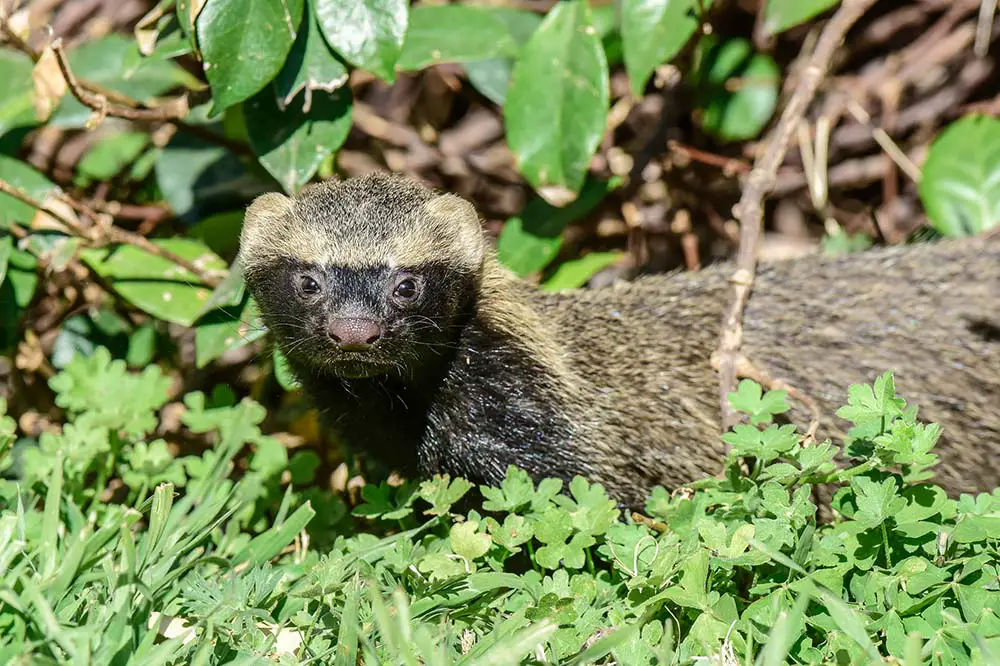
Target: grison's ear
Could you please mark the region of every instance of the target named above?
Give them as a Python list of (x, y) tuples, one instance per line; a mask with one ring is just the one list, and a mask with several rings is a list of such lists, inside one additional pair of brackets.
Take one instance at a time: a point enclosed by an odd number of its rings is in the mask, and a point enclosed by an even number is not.
[(452, 249), (464, 263), (476, 266), (481, 265), (486, 249), (486, 240), (479, 215), (471, 203), (458, 195), (450, 194), (442, 194), (427, 202), (422, 211), (428, 216), (437, 220), (442, 236), (451, 242)]
[(240, 253), (244, 266), (250, 267), (268, 258), (280, 243), (288, 224), (293, 201), (285, 195), (275, 192), (271, 192), (259, 196), (250, 204), (246, 211), (240, 238)]

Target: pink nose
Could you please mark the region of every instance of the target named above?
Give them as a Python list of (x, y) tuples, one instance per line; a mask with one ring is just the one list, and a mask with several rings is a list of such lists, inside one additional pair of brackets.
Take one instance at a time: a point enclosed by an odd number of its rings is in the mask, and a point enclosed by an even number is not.
[(375, 321), (357, 318), (341, 318), (330, 321), (328, 328), (328, 334), (332, 341), (341, 347), (365, 347), (373, 344), (380, 339), (382, 332), (381, 328)]

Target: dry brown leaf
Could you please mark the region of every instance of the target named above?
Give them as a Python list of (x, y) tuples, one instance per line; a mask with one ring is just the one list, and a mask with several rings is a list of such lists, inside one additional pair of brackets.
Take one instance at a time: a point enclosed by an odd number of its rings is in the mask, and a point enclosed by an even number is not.
[(67, 92), (68, 85), (61, 71), (56, 57), (52, 49), (47, 46), (42, 52), (32, 71), (32, 79), (34, 90), (34, 95), (33, 99), (36, 118), (39, 122), (46, 122)]

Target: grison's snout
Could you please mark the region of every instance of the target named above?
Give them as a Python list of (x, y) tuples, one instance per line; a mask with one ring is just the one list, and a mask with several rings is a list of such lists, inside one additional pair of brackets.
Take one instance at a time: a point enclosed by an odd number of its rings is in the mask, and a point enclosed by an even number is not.
[(327, 333), (330, 339), (341, 348), (346, 350), (367, 348), (379, 340), (382, 336), (382, 328), (378, 323), (370, 319), (356, 318), (337, 318), (330, 321), (327, 329)]

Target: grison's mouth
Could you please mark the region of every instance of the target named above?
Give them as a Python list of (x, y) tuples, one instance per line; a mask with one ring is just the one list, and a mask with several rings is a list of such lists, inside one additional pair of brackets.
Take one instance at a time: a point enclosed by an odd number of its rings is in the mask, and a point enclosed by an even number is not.
[(385, 375), (391, 372), (393, 365), (382, 360), (369, 352), (355, 351), (340, 351), (329, 358), (329, 367), (333, 374), (343, 378), (352, 379), (358, 379)]

